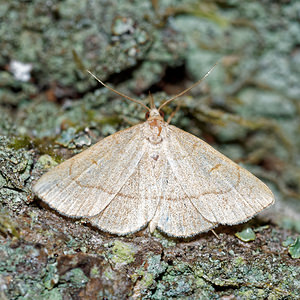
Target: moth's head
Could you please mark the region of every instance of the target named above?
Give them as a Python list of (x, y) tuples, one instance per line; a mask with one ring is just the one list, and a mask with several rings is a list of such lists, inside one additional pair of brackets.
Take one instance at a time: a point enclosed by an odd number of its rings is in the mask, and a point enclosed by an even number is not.
[(146, 112), (145, 118), (150, 121), (150, 120), (157, 119), (163, 121), (164, 119), (164, 115), (163, 111), (161, 111), (156, 108), (151, 108), (150, 110)]

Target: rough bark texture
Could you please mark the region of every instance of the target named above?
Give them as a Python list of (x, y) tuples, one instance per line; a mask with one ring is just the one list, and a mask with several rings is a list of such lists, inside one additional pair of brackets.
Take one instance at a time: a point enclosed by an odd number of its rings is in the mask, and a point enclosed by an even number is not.
[[(299, 249), (300, 215), (300, 165), (299, 112), (300, 44), (299, 1), (145, 1), (66, 1), (0, 1), (0, 87), (0, 299), (166, 299), (170, 298), (193, 299), (298, 299), (300, 287)], [(50, 168), (107, 135), (145, 119), (142, 108), (117, 97), (101, 87), (85, 72), (87, 68), (120, 91), (139, 99), (151, 91), (158, 103), (169, 95), (174, 95), (201, 77), (221, 57), (220, 64), (203, 84), (164, 110), (169, 116), (179, 103), (181, 108), (172, 120), (173, 124), (204, 139), (230, 158), (240, 163), (269, 185), (278, 200), (273, 208), (247, 223), (238, 226), (217, 228), (219, 239), (209, 232), (187, 240), (171, 239), (156, 231), (152, 236), (145, 230), (131, 236), (119, 237), (103, 233), (80, 220), (68, 219), (50, 209), (31, 193), (32, 183)]]

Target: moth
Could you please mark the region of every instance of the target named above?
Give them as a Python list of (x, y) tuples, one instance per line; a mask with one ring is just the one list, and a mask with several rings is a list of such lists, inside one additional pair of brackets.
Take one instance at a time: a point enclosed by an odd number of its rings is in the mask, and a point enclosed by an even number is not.
[(51, 207), (66, 216), (77, 218), (85, 218), (93, 225), (104, 231), (119, 235), (124, 235), (138, 231), (147, 225), (152, 233), (157, 228), (168, 235), (176, 237), (188, 237), (211, 230), (219, 224), (232, 225), (244, 222), (275, 202), (271, 191), (263, 182), (200, 139), (164, 121), (161, 110), (165, 105), (187, 92), (207, 76), (213, 68), (202, 79), (187, 89), (156, 108), (151, 97), (150, 108), (139, 101), (131, 98), (109, 87), (89, 71), (92, 76), (106, 87), (125, 98), (138, 103), (147, 110), (147, 118), (145, 122), (110, 135), (84, 151), (65, 161), (42, 176), (33, 187), (33, 192)]

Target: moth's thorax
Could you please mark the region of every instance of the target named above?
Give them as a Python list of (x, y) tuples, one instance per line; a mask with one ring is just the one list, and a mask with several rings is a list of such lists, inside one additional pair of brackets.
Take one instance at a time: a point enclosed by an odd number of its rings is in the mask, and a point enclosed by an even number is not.
[(145, 124), (144, 129), (144, 133), (145, 137), (151, 144), (156, 145), (162, 142), (166, 136), (166, 128), (168, 125), (165, 121), (164, 123), (163, 117), (162, 117), (157, 109), (151, 109), (149, 116), (147, 120), (144, 124)]

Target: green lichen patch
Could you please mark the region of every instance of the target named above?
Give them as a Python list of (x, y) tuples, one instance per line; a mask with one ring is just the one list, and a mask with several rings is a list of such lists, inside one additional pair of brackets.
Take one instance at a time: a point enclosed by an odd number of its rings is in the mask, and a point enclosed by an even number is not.
[(151, 253), (146, 253), (146, 259), (142, 266), (135, 271), (131, 278), (135, 284), (134, 295), (145, 295), (149, 294), (150, 287), (156, 286), (156, 278), (165, 272), (168, 265), (167, 263), (163, 261), (161, 255), (150, 252)]
[(74, 129), (76, 128), (70, 127), (68, 129), (62, 132), (60, 136), (56, 141), (59, 145), (66, 147), (69, 147), (70, 149), (74, 148), (72, 149), (76, 148), (75, 144), (73, 143), (72, 143), (75, 138), (76, 130)]
[(166, 238), (159, 230), (155, 230), (153, 234), (155, 237), (159, 238), (161, 243), (165, 248), (170, 247), (172, 247), (176, 245), (176, 239)]
[(187, 296), (191, 294), (194, 288), (194, 277), (192, 273), (188, 264), (178, 262), (174, 262), (174, 266), (169, 266), (165, 272), (162, 277), (162, 282), (157, 285), (155, 293), (153, 295), (153, 299), (159, 299), (171, 297)]
[(57, 272), (56, 262), (54, 263), (49, 263), (46, 268), (47, 271), (43, 280), (44, 285), (46, 289), (50, 290), (52, 289), (58, 284), (59, 280), (59, 276)]
[(293, 244), (294, 244), (295, 240), (293, 237), (289, 236), (286, 240), (282, 242), (282, 245), (285, 247), (287, 247)]
[(55, 288), (51, 290), (46, 290), (39, 296), (38, 297), (35, 293), (35, 296), (32, 292), (32, 296), (35, 299), (40, 300), (38, 299), (45, 300), (63, 300), (63, 296), (59, 288)]
[(297, 259), (299, 259), (300, 257), (300, 237), (297, 237), (295, 241), (293, 242), (295, 243), (290, 244), (289, 247), (289, 254), (290, 254), (292, 258)]
[(40, 156), (38, 160), (38, 163), (45, 169), (50, 169), (54, 167), (59, 164), (50, 156), (51, 155), (45, 154), (41, 156)]
[(88, 278), (85, 275), (82, 269), (78, 268), (74, 268), (67, 272), (60, 278), (61, 282), (65, 282), (64, 281), (76, 288), (79, 288), (83, 286), (88, 282)]
[(116, 240), (112, 245), (111, 251), (109, 256), (111, 260), (115, 263), (128, 264), (134, 262), (135, 258), (135, 254), (136, 252), (135, 248), (131, 245), (127, 243), (121, 242), (123, 241)]
[(245, 242), (254, 241), (256, 237), (255, 232), (249, 227), (246, 228), (240, 232), (235, 233), (236, 236), (241, 240)]

